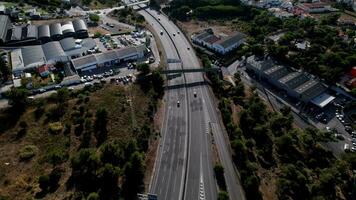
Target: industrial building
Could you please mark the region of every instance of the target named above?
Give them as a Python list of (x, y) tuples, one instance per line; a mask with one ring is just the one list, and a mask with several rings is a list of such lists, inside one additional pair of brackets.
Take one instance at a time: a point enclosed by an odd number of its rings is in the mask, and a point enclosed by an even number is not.
[(18, 26), (12, 26), (9, 17), (5, 15), (0, 15), (0, 45), (9, 46), (19, 46), (30, 45), (43, 44), (47, 43), (51, 41), (58, 41), (64, 38), (72, 37), (77, 38), (83, 39), (88, 37), (88, 31), (86, 23), (81, 19), (77, 19), (70, 21), (59, 23), (48, 24), (37, 26), (32, 25)]
[(224, 55), (230, 52), (238, 47), (245, 42), (245, 35), (239, 32), (237, 32), (234, 34), (229, 36), (223, 37), (219, 37), (215, 35), (214, 34), (212, 30), (213, 29), (207, 29), (202, 32), (193, 35), (192, 38), (193, 43), (197, 44), (203, 47), (205, 47), (213, 51)]
[(6, 15), (0, 15), (0, 45), (4, 44), (6, 41), (7, 37), (7, 33), (9, 29), (11, 26), (11, 22), (8, 16)]
[(19, 76), (25, 71), (35, 69), (40, 66), (44, 64), (51, 64), (55, 63), (59, 61), (65, 62), (69, 62), (71, 58), (73, 58), (87, 54), (87, 51), (96, 47), (96, 43), (92, 38), (80, 39), (66, 38), (59, 41), (52, 41), (42, 45), (38, 45), (26, 46), (12, 51), (10, 55), (11, 57), (12, 71), (15, 76)]
[(73, 66), (76, 70), (81, 72), (93, 69), (100, 67), (110, 66), (113, 65), (123, 62), (131, 60), (135, 60), (139, 59), (144, 58), (146, 51), (146, 47), (143, 45), (139, 45), (141, 46), (130, 47), (119, 49), (115, 49), (111, 51), (105, 52), (98, 54), (94, 54), (81, 57), (74, 59), (70, 60)]
[(253, 71), (256, 75), (259, 80), (263, 79), (267, 81), (276, 87), (285, 92), (291, 97), (303, 102), (308, 103), (312, 103), (320, 107), (323, 107), (330, 103), (334, 98), (336, 98), (326, 93), (327, 86), (322, 83), (315, 78), (311, 75), (304, 72), (300, 72), (288, 67), (282, 65), (278, 65), (274, 63), (272, 59), (259, 59), (254, 56), (251, 56), (247, 58), (246, 66), (247, 70)]

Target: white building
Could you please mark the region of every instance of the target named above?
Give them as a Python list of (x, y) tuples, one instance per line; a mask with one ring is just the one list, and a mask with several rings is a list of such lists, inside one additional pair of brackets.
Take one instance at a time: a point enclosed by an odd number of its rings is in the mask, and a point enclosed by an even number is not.
[(211, 29), (208, 29), (200, 33), (193, 35), (191, 39), (192, 39), (193, 43), (197, 44), (203, 47), (205, 47), (213, 51), (221, 54), (225, 54), (235, 49), (245, 42), (245, 35), (239, 32), (236, 33), (230, 36), (224, 37), (218, 37), (214, 35)]

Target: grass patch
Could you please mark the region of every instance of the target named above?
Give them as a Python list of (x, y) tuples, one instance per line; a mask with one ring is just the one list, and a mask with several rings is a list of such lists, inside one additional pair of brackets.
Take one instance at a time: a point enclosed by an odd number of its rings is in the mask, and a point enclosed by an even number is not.
[(24, 147), (20, 149), (19, 158), (22, 160), (28, 160), (35, 156), (38, 150), (38, 148), (34, 145), (28, 145), (24, 146)]

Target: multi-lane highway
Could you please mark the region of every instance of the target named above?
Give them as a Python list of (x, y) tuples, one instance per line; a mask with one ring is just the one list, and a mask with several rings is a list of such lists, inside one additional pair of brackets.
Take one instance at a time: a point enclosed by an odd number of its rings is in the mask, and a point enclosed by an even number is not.
[[(185, 75), (168, 81), (168, 85), (181, 85), (187, 87), (176, 87), (167, 91), (165, 99), (167, 104), (165, 121), (162, 131), (162, 138), (160, 147), (155, 166), (153, 178), (150, 187), (150, 192), (158, 195), (158, 199), (210, 199), (214, 200), (217, 199), (217, 187), (213, 171), (212, 150), (212, 139), (216, 143), (220, 159), (222, 164), (225, 169), (225, 177), (227, 185), (227, 189), (231, 200), (244, 199), (244, 195), (239, 180), (237, 173), (232, 162), (231, 155), (226, 141), (223, 127), (211, 92), (207, 86), (193, 84), (204, 81), (203, 73), (185, 73)], [(150, 23), (161, 39), (164, 50), (168, 58), (178, 59), (182, 62), (174, 64), (168, 64), (169, 70), (176, 67), (187, 68), (201, 68), (198, 59), (188, 41), (175, 25), (167, 17), (149, 9), (139, 11), (145, 18)], [(181, 107), (176, 106), (179, 99)], [(159, 34), (163, 31), (162, 35)]]

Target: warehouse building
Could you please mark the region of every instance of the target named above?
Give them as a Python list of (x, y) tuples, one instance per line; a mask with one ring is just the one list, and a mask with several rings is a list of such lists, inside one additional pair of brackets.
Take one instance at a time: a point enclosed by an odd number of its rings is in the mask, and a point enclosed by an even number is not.
[(75, 36), (75, 32), (73, 24), (71, 21), (67, 21), (69, 22), (64, 22), (60, 25), (63, 25), (61, 26), (61, 30), (63, 34), (63, 37), (73, 37)]
[(81, 19), (76, 19), (72, 21), (73, 25), (76, 35), (77, 38), (87, 38), (88, 36), (88, 31), (86, 23)]
[(123, 48), (121, 49), (117, 49), (110, 51), (98, 54), (94, 54), (77, 58), (72, 60), (71, 62), (73, 66), (77, 71), (81, 72), (86, 71), (100, 67), (102, 67), (114, 65), (122, 62), (144, 58), (146, 51), (146, 47), (143, 45), (140, 46)]
[(335, 98), (326, 92), (327, 86), (322, 83), (316, 79), (312, 75), (302, 72), (296, 71), (288, 67), (280, 65), (276, 65), (272, 59), (259, 59), (254, 56), (251, 56), (247, 58), (246, 66), (247, 70), (252, 71), (256, 74), (257, 78), (261, 80), (262, 79), (267, 81), (276, 87), (285, 92), (291, 97), (303, 102), (308, 103), (312, 103), (320, 107), (324, 107), (329, 103)]
[(59, 23), (52, 23), (54, 24), (50, 24), (49, 29), (50, 27), (50, 36), (52, 40), (57, 41), (61, 39), (63, 35), (62, 36), (61, 24)]
[(51, 39), (50, 29), (49, 25), (42, 25), (38, 27), (38, 38), (41, 42), (43, 44), (48, 42), (52, 40)]
[(6, 15), (0, 15), (0, 45), (4, 44), (6, 41), (7, 37), (7, 33), (11, 26), (11, 22), (8, 16)]
[(75, 38), (66, 38), (59, 41), (54, 41), (41, 45), (36, 45), (23, 47), (12, 51), (10, 55), (11, 55), (12, 70), (14, 75), (18, 77), (25, 71), (32, 70), (44, 64), (53, 64), (60, 61), (63, 62), (69, 62), (72, 56), (81, 56), (87, 53), (87, 51), (96, 47), (96, 43), (92, 38), (80, 39), (80, 43), (76, 43)]
[(47, 25), (48, 24), (37, 26), (32, 25), (20, 26), (12, 26), (9, 17), (5, 15), (0, 15), (0, 45), (9, 46), (19, 46), (40, 44), (44, 44), (51, 41), (58, 41), (64, 38), (70, 37), (79, 38), (83, 39), (88, 37), (88, 31), (86, 23), (81, 19), (74, 19), (76, 20), (60, 23), (55, 23)]

